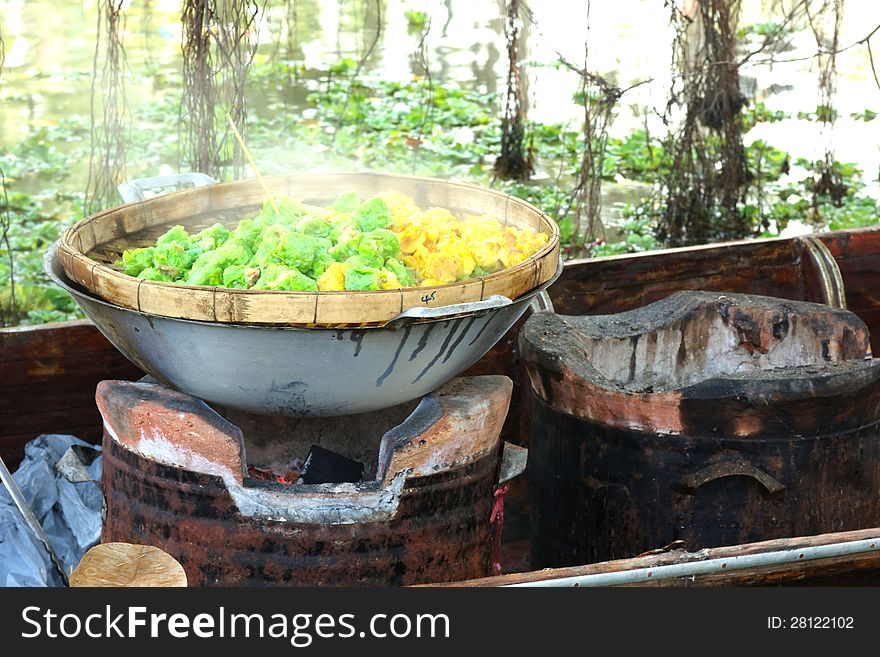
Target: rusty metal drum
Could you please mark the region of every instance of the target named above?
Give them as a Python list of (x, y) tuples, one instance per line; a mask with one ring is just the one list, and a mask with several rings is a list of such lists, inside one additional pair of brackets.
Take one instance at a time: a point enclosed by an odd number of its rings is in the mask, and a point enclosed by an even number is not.
[(543, 313), (530, 317), (520, 335), (520, 346), (529, 377), (532, 424), (529, 471), (532, 494), (532, 568), (581, 564), (639, 555), (680, 541), (689, 550), (779, 538), (874, 527), (880, 518), (880, 361), (865, 359), (868, 331), (856, 315), (822, 305), (746, 295), (690, 292), (678, 293), (637, 310), (614, 315), (571, 317)]
[[(272, 418), (227, 414), (235, 424), (200, 400), (155, 383), (106, 381), (98, 385), (97, 401), (105, 423), (103, 480), (107, 506), (102, 542), (123, 541), (157, 546), (182, 563), (190, 585), (252, 586), (273, 585), (403, 585), (461, 580), (490, 575), (493, 529), (490, 518), (502, 452), (499, 437), (510, 399), (511, 381), (503, 376), (456, 378), (420, 401), (365, 415), (342, 418)], [(332, 445), (337, 452), (365, 461), (365, 478), (358, 483), (286, 484), (259, 480), (248, 475), (247, 465), (257, 459), (285, 459), (296, 442)]]

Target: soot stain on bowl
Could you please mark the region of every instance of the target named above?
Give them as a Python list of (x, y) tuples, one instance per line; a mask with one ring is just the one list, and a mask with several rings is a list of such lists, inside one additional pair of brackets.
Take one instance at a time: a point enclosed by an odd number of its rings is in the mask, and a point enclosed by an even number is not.
[(404, 332), (390, 364), (386, 370), (376, 381), (376, 387), (381, 387), (384, 382), (392, 372), (407, 341), (412, 327), (410, 326), (405, 326)]

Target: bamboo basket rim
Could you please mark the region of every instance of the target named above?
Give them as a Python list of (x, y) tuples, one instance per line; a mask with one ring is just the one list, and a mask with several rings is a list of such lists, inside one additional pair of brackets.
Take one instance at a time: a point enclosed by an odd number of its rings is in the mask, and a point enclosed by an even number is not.
[[(487, 289), (502, 285), (517, 274), (528, 279), (527, 271), (533, 270), (529, 286), (520, 286), (513, 300), (546, 282), (557, 272), (559, 254), (559, 227), (550, 215), (524, 200), (509, 194), (470, 183), (438, 178), (370, 172), (341, 172), (309, 173), (264, 177), (274, 194), (288, 194), (309, 204), (309, 193), (284, 192), (284, 185), (295, 188), (298, 182), (369, 180), (385, 184), (385, 189), (393, 190), (401, 184), (441, 186), (448, 205), (450, 193), (465, 192), (494, 198), (503, 205), (504, 217), (495, 216), (506, 227), (512, 207), (530, 216), (536, 230), (548, 235), (547, 244), (522, 262), (485, 276), (434, 286), (369, 290), (313, 291), (260, 290), (150, 281), (126, 275), (118, 268), (95, 259), (90, 254), (109, 242), (132, 237), (152, 227), (186, 224), (187, 217), (239, 211), (240, 217), (225, 220), (227, 225), (250, 217), (240, 209), (261, 204), (265, 197), (259, 189), (259, 201), (211, 209), (181, 218), (166, 218), (150, 223), (145, 219), (138, 229), (100, 242), (95, 228), (111, 222), (118, 229), (126, 213), (140, 207), (145, 217), (149, 208), (159, 204), (180, 202), (206, 195), (209, 203), (233, 190), (257, 192), (255, 179), (221, 182), (207, 186), (171, 192), (158, 196), (101, 210), (79, 221), (64, 232), (59, 241), (58, 258), (69, 279), (104, 301), (147, 314), (200, 321), (278, 326), (363, 326), (380, 325), (415, 305), (407, 301), (406, 297), (433, 295), (442, 301), (457, 293), (460, 297), (455, 304), (437, 303), (441, 306), (484, 300)], [(248, 300), (297, 304), (304, 314), (308, 306), (314, 306), (311, 317), (303, 316), (289, 320), (256, 316), (245, 318), (216, 312), (219, 294), (230, 304), (248, 304)], [(389, 310), (362, 319), (347, 317), (342, 321), (320, 321), (318, 307), (321, 299), (339, 303), (349, 300), (358, 304), (373, 302)], [(178, 298), (179, 309), (142, 308), (142, 298), (148, 293)], [(195, 312), (187, 306), (187, 295), (211, 296), (212, 312)], [(130, 298), (103, 288), (100, 283), (108, 279), (128, 289)], [(473, 210), (472, 215), (492, 214)], [(85, 238), (92, 247), (83, 249)], [(432, 207), (445, 207), (437, 201)], [(436, 305), (425, 301), (424, 306)]]

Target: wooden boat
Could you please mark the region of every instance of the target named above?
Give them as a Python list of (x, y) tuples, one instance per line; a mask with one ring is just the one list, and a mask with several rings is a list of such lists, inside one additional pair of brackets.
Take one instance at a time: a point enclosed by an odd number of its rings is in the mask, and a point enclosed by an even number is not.
[[(678, 290), (705, 290), (757, 294), (847, 307), (862, 319), (870, 331), (873, 351), (880, 351), (880, 231), (880, 227), (830, 232), (813, 237), (737, 242), (567, 262), (560, 279), (548, 290), (556, 311), (565, 314), (608, 314), (629, 310), (663, 298)], [(880, 584), (880, 518), (875, 528), (704, 550), (693, 553), (672, 550), (636, 558), (531, 573), (525, 560), (507, 559), (508, 566), (525, 572), (477, 581), (478, 585), (553, 582), (564, 585), (617, 584), (700, 585), (801, 583)], [(42, 433), (70, 433), (96, 442), (101, 436), (101, 420), (94, 401), (95, 386), (103, 379), (138, 379), (142, 374), (112, 347), (88, 320), (0, 330), (0, 454), (13, 469), (22, 456), (24, 443)], [(517, 324), (468, 374), (508, 374), (523, 391), (523, 374), (516, 358)], [(505, 429), (507, 439), (519, 438), (528, 422), (520, 394), (515, 392)], [(525, 484), (515, 484), (508, 496), (511, 520), (522, 510)], [(506, 556), (521, 554), (523, 537), (513, 529), (505, 534)]]

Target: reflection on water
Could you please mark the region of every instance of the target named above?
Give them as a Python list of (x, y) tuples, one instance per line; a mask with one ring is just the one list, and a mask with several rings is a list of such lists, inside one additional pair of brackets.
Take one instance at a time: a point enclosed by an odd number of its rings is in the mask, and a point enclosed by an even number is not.
[[(88, 116), (92, 65), (96, 34), (98, 1), (0, 0), (0, 19), (6, 46), (5, 76), (0, 94), (0, 147), (9, 148), (43, 126), (55, 124), (65, 116)], [(415, 53), (421, 34), (409, 25), (405, 11), (423, 11), (429, 17), (426, 57), (432, 78), (440, 82), (454, 81), (490, 93), (502, 88), (505, 75), (503, 0), (379, 0), (384, 27), (363, 74), (404, 81), (421, 72)], [(659, 0), (619, 0), (591, 3), (589, 67), (623, 85), (650, 80), (624, 96), (611, 133), (620, 136), (642, 126), (646, 119), (651, 130), (662, 129), (657, 113), (665, 107), (670, 80), (669, 61), (672, 32), (668, 24), (668, 11)], [(369, 50), (378, 19), (376, 0), (299, 0), (290, 3), (275, 1), (260, 16), (259, 29), (250, 37), (259, 41), (257, 64), (287, 60), (308, 68), (325, 69), (341, 56), (359, 60)], [(163, 97), (169, 87), (179, 87), (180, 55), (180, 3), (173, 0), (128, 3), (124, 44), (128, 63), (127, 98), (132, 110)], [(839, 54), (838, 108), (840, 112), (833, 139), (839, 160), (856, 162), (873, 178), (880, 168), (879, 120), (870, 124), (849, 117), (851, 112), (880, 108), (880, 90), (875, 86), (863, 45)], [(816, 62), (808, 57), (816, 50), (812, 35), (806, 32), (793, 36), (793, 51), (777, 54), (778, 64), (747, 67), (742, 71), (748, 92), (773, 107), (793, 114), (814, 109), (817, 102)], [(550, 0), (530, 3), (536, 23), (527, 26), (529, 61), (550, 64), (560, 55), (581, 66), (587, 22), (584, 3)], [(531, 119), (578, 125), (583, 113), (571, 100), (578, 86), (577, 76), (563, 67), (533, 66), (528, 71), (528, 102)], [(796, 118), (757, 126), (747, 139), (761, 138), (798, 156), (815, 157), (823, 151), (817, 125)], [(865, 36), (866, 27), (880, 23), (880, 3), (876, 0), (847, 0), (840, 42), (847, 45)], [(289, 102), (298, 99), (283, 89), (249, 89), (251, 111), (261, 113), (277, 93)], [(743, 24), (771, 21), (769, 0), (745, 0)], [(85, 180), (76, 174), (64, 184), (79, 190)]]

